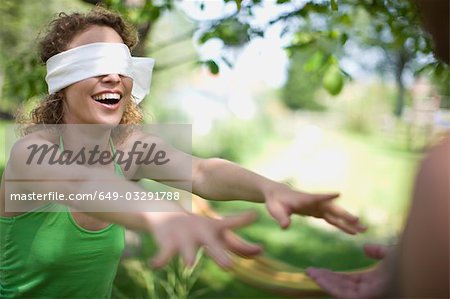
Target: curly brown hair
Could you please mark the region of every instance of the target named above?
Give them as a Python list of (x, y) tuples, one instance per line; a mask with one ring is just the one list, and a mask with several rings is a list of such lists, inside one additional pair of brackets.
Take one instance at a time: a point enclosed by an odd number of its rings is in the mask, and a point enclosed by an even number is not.
[[(87, 13), (77, 13), (67, 14), (63, 12), (59, 13), (56, 19), (50, 22), (47, 33), (42, 39), (39, 45), (39, 54), (43, 64), (51, 57), (66, 50), (68, 45), (76, 35), (94, 25), (107, 26), (115, 30), (121, 37), (125, 44), (131, 50), (138, 44), (138, 37), (136, 29), (130, 24), (125, 21), (119, 14), (112, 12), (100, 6), (97, 6)], [(64, 111), (63, 106), (64, 95), (60, 92), (56, 92), (45, 97), (31, 113), (30, 118), (20, 118), (18, 122), (30, 124), (62, 124)], [(119, 124), (140, 124), (144, 118), (141, 110), (131, 99), (127, 99), (126, 109)]]

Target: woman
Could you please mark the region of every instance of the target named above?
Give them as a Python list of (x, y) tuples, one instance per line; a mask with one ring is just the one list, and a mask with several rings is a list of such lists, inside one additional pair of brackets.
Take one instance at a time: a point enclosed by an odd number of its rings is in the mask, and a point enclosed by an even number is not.
[[(190, 173), (193, 193), (208, 199), (221, 200), (241, 199), (265, 204), (269, 212), (282, 228), (288, 228), (292, 213), (322, 218), (351, 235), (365, 230), (356, 218), (332, 203), (338, 194), (315, 195), (300, 192), (246, 170), (230, 162), (219, 159), (202, 159), (177, 151), (159, 139), (132, 131), (113, 135), (118, 124), (139, 124), (142, 118), (136, 102), (145, 95), (149, 84), (149, 74), (135, 69), (129, 52), (137, 43), (135, 31), (117, 15), (100, 8), (96, 8), (87, 14), (61, 14), (51, 24), (50, 30), (41, 43), (41, 58), (47, 65), (50, 95), (33, 112), (32, 124), (65, 124), (55, 136), (43, 130), (31, 133), (16, 142), (5, 170), (0, 196), (1, 259), (0, 270), (0, 294), (2, 298), (35, 297), (110, 298), (112, 283), (123, 246), (123, 227), (153, 234), (160, 250), (152, 262), (153, 267), (163, 267), (176, 253), (180, 254), (187, 265), (193, 265), (198, 247), (204, 246), (207, 254), (222, 267), (229, 267), (231, 261), (225, 250), (248, 256), (260, 253), (259, 246), (242, 242), (230, 230), (250, 223), (255, 220), (254, 214), (246, 214), (220, 219), (210, 219), (192, 214), (170, 201), (158, 202), (158, 209), (165, 212), (101, 212), (99, 202), (93, 202), (93, 210), (75, 201), (60, 202), (66, 206), (53, 204), (37, 207), (28, 201), (26, 212), (7, 212), (5, 206), (11, 198), (11, 193), (47, 193), (51, 191), (68, 196), (74, 193), (115, 192), (121, 194), (144, 190), (131, 181), (146, 178), (155, 178), (155, 173), (174, 176), (178, 173), (177, 162), (189, 159), (192, 165)], [(95, 167), (74, 163), (70, 165), (50, 165), (48, 155), (43, 158), (43, 163), (30, 165), (26, 163), (29, 146), (56, 146), (65, 153), (64, 149), (79, 150), (83, 147), (99, 146), (100, 150), (114, 156), (116, 149), (126, 153), (137, 143), (156, 144), (167, 153), (171, 160), (167, 165), (146, 165), (135, 163), (130, 167), (122, 170), (116, 161)], [(101, 129), (84, 129), (83, 125), (101, 125)], [(45, 183), (35, 182), (37, 178), (46, 178)], [(60, 213), (43, 213), (51, 211)]]

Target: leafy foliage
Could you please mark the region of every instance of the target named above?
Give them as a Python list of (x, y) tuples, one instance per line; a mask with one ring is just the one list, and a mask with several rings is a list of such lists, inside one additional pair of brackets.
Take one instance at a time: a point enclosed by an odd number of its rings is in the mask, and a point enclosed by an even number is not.
[[(1, 105), (0, 112), (3, 114), (14, 114), (24, 102), (31, 98), (43, 95), (47, 92), (47, 87), (45, 81), (46, 71), (38, 56), (36, 44), (38, 43), (36, 39), (41, 33), (53, 15), (56, 3), (54, 0), (46, 1), (46, 5), (43, 5), (41, 1), (8, 0), (0, 1), (0, 18), (1, 22), (0, 31), (0, 71), (3, 78), (1, 89)], [(74, 4), (68, 4), (68, 0), (61, 0), (56, 4), (74, 8)], [(80, 10), (84, 9), (81, 5), (76, 6)]]
[[(221, 39), (225, 47), (233, 48), (241, 47), (253, 39), (264, 35), (270, 27), (278, 23), (283, 27), (282, 34), (290, 40), (285, 50), (292, 58), (294, 52), (310, 49), (310, 53), (318, 52), (323, 57), (335, 57), (331, 59), (324, 58), (322, 67), (312, 71), (323, 77), (322, 86), (332, 95), (339, 94), (348, 77), (339, 60), (347, 55), (346, 46), (350, 41), (361, 48), (378, 48), (384, 53), (375, 70), (393, 75), (398, 85), (398, 98), (395, 113), (400, 116), (404, 100), (404, 73), (409, 70), (414, 71), (428, 67), (433, 73), (443, 66), (431, 57), (431, 41), (420, 27), (417, 10), (410, 1), (398, 0), (338, 0), (320, 1), (310, 0), (303, 2), (284, 0), (277, 0), (275, 5), (285, 8), (282, 13), (262, 24), (256, 21), (255, 11), (264, 3), (259, 0), (222, 0), (227, 3), (236, 3), (235, 11), (216, 20), (198, 21), (201, 32), (198, 36), (198, 43), (204, 43), (211, 39)], [(5, 0), (0, 3), (0, 12), (5, 25), (0, 27), (0, 36), (3, 42), (0, 56), (2, 68), (6, 70), (13, 65), (16, 71), (9, 70), (4, 73), (8, 78), (4, 85), (4, 100), (7, 99), (9, 109), (13, 111), (17, 108), (17, 104), (44, 91), (42, 81), (37, 79), (42, 72), (32, 58), (21, 59), (17, 53), (22, 53), (26, 48), (21, 41), (26, 28), (26, 36), (36, 36), (39, 22), (44, 19), (49, 19), (50, 11), (45, 11), (38, 1), (32, 2)], [(153, 1), (147, 0), (138, 2), (121, 0), (81, 0), (88, 3), (103, 3), (106, 7), (119, 12), (134, 24), (138, 29), (142, 42), (135, 50), (135, 54), (145, 55), (145, 40), (151, 31), (152, 24), (158, 20), (165, 11), (177, 9), (176, 1), (170, 0)], [(219, 72), (219, 61), (208, 60), (203, 62), (214, 75)], [(19, 79), (20, 70), (27, 70), (36, 66), (38, 71), (31, 74), (22, 72), (23, 82)], [(312, 65), (317, 57), (304, 58)], [(208, 2), (198, 1), (200, 8), (204, 7)], [(38, 18), (30, 17), (34, 10)], [(233, 62), (223, 60), (228, 66)], [(365, 61), (359, 62), (366, 67)], [(13, 61), (6, 64), (9, 59)]]
[(123, 259), (119, 266), (117, 275), (114, 281), (112, 298), (117, 299), (140, 298), (169, 299), (179, 299), (196, 298), (206, 291), (204, 288), (193, 290), (203, 268), (204, 257), (201, 251), (198, 252), (194, 266), (190, 268), (185, 267), (180, 257), (173, 259), (167, 266), (160, 270), (152, 270), (148, 264), (150, 259), (155, 253), (157, 248), (154, 239), (150, 236), (142, 233), (139, 238), (140, 242), (140, 247), (134, 249), (138, 251), (131, 256)]
[(210, 39), (215, 38), (221, 39), (226, 46), (230, 46), (232, 47), (237, 46), (241, 46), (250, 40), (250, 24), (244, 23), (233, 17), (220, 22), (215, 25), (202, 35), (199, 40), (200, 43), (204, 43)]
[[(5, 62), (4, 74), (5, 78), (2, 88), (2, 96), (10, 101), (14, 103), (20, 103), (34, 96), (43, 95), (47, 92), (47, 86), (45, 80), (46, 73), (45, 66), (40, 61), (35, 52), (27, 52), (13, 57)], [(15, 105), (11, 105), (13, 109)]]
[[(294, 57), (294, 52), (303, 51), (309, 49), (309, 53), (318, 53), (325, 58), (333, 55), (334, 59), (326, 60), (324, 67), (327, 71), (317, 69), (319, 75), (323, 76), (322, 85), (331, 95), (338, 95), (342, 89), (348, 75), (339, 63), (340, 59), (349, 55), (346, 50), (350, 40), (353, 47), (379, 49), (383, 55), (373, 70), (386, 74), (390, 74), (396, 80), (398, 92), (395, 110), (396, 115), (401, 115), (404, 102), (405, 89), (404, 84), (404, 74), (408, 71), (412, 72), (425, 67), (437, 71), (443, 67), (441, 63), (432, 58), (431, 41), (421, 28), (417, 9), (410, 1), (396, 0), (352, 0), (308, 1), (302, 4), (287, 0), (280, 0), (275, 3), (280, 6), (290, 5), (290, 10), (281, 14), (262, 25), (255, 21), (254, 11), (261, 4), (250, 1), (244, 5), (239, 3), (239, 9), (228, 17), (219, 20), (202, 34), (199, 41), (203, 43), (210, 38), (218, 38), (223, 40), (226, 46), (229, 39), (228, 34), (216, 29), (222, 25), (234, 20), (250, 26), (245, 28), (245, 32), (257, 32), (261, 35), (274, 24), (281, 24), (284, 28), (282, 32), (285, 36), (290, 36), (290, 42), (286, 49), (289, 56)], [(358, 61), (365, 68), (372, 67), (365, 61)], [(309, 60), (319, 59), (316, 56), (304, 59)], [(249, 34), (248, 39), (252, 39), (254, 35)], [(290, 100), (290, 107), (295, 108)], [(243, 37), (240, 41), (246, 41)]]
[(316, 100), (316, 94), (321, 86), (321, 78), (326, 70), (325, 61), (326, 59), (321, 52), (315, 52), (313, 55), (310, 50), (306, 49), (306, 50), (294, 52), (291, 58), (291, 62), (286, 83), (282, 90), (282, 100), (287, 107), (293, 110), (301, 109), (306, 110), (322, 110), (325, 108)]
[(118, 0), (105, 0), (100, 2), (107, 8), (118, 12), (122, 15), (133, 24), (137, 26), (144, 23), (149, 22), (155, 22), (161, 16), (164, 11), (173, 9), (173, 1), (169, 0), (157, 1), (158, 2), (149, 0), (144, 1), (143, 5), (127, 5), (126, 1)]

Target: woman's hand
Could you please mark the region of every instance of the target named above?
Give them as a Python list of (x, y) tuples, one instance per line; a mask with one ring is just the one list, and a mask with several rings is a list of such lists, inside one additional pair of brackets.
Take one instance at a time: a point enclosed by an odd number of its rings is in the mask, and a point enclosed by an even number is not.
[(232, 230), (249, 224), (255, 221), (257, 216), (255, 213), (246, 213), (227, 217), (220, 219), (215, 219), (184, 212), (163, 212), (161, 213), (148, 213), (148, 219), (151, 228), (150, 231), (153, 235), (159, 247), (159, 251), (151, 261), (151, 265), (156, 268), (162, 267), (168, 263), (175, 254), (179, 253), (187, 266), (194, 266), (197, 251), (200, 247), (204, 247), (207, 254), (221, 267), (226, 268), (231, 266), (232, 261), (227, 251), (228, 250), (242, 256), (252, 256), (261, 252), (261, 247), (257, 245), (248, 243), (244, 241), (235, 235)]
[[(354, 299), (369, 298), (382, 298), (384, 297), (389, 280), (389, 276), (387, 271), (385, 262), (382, 262), (371, 271), (358, 273), (345, 273), (335, 272), (325, 269), (309, 268), (306, 272), (320, 287), (332, 296), (338, 298)], [(366, 245), (363, 250), (368, 257), (379, 260), (382, 259), (387, 255), (387, 251), (386, 247), (379, 245)]]
[(339, 195), (338, 193), (326, 194), (312, 194), (296, 191), (285, 185), (279, 184), (266, 195), (266, 206), (269, 212), (272, 216), (279, 223), (282, 228), (287, 228), (290, 224), (290, 215), (295, 214), (317, 217), (315, 218), (321, 218), (345, 232), (349, 234), (354, 234), (363, 232), (367, 229), (359, 222), (359, 218), (353, 215), (336, 205), (334, 201)]

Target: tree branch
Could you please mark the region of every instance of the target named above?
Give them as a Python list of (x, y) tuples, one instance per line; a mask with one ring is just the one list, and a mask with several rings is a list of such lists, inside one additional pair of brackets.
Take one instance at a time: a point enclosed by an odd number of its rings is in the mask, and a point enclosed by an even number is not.
[(14, 118), (13, 114), (9, 113), (11, 112), (4, 111), (0, 111), (0, 119), (5, 120), (13, 120)]
[(168, 47), (174, 44), (181, 42), (187, 38), (192, 36), (196, 29), (194, 29), (189, 31), (169, 39), (163, 42), (152, 47), (150, 47), (150, 51), (155, 52), (167, 47)]
[(269, 25), (272, 25), (280, 21), (289, 19), (290, 18), (298, 15), (303, 8), (302, 8), (295, 10), (281, 15), (273, 19), (268, 22)]
[(171, 68), (187, 63), (192, 62), (196, 62), (197, 56), (195, 55), (189, 54), (191, 55), (187, 55), (180, 58), (172, 61), (168, 63), (157, 66), (156, 66), (154, 71), (157, 72), (170, 69)]
[(146, 46), (145, 48), (147, 38), (152, 27), (151, 21), (147, 21), (145, 22), (137, 25), (137, 29), (139, 37), (139, 42), (135, 48), (134, 49), (132, 54), (138, 56), (145, 56), (146, 54)]

